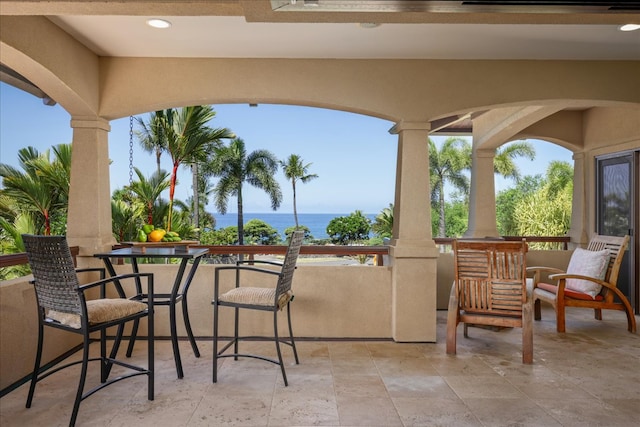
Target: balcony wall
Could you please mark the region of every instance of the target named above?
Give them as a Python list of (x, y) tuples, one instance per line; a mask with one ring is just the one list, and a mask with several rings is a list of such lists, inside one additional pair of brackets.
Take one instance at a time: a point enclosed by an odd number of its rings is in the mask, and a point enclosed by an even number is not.
[[(302, 263), (298, 267), (294, 280), (295, 300), (292, 304), (295, 335), (300, 337), (335, 338), (388, 338), (392, 337), (391, 324), (391, 266), (377, 267), (355, 265), (351, 266), (315, 266)], [(3, 350), (0, 354), (0, 389), (4, 389), (29, 374), (32, 370), (36, 344), (37, 323), (34, 292), (28, 281), (29, 277), (0, 283), (0, 345)], [(189, 293), (189, 312), (194, 334), (198, 337), (212, 337), (212, 305), (214, 265), (200, 265)], [(438, 272), (437, 309), (446, 309), (453, 276), (451, 253), (441, 253), (438, 262)], [(77, 338), (47, 328), (44, 360), (49, 361), (62, 354), (80, 342)], [(531, 251), (528, 256), (528, 265), (546, 265), (564, 268), (568, 263), (571, 251)], [(141, 270), (154, 272), (156, 292), (169, 292), (178, 265), (144, 265)], [(244, 332), (251, 330), (251, 334), (268, 334), (271, 327), (271, 320), (265, 320), (264, 313), (246, 313), (241, 324)], [(168, 307), (158, 307), (156, 311), (156, 335), (166, 337), (170, 336), (169, 327)], [(232, 309), (221, 309), (221, 334), (231, 335)], [(233, 287), (233, 274), (222, 274), (224, 289)], [(178, 308), (178, 332), (181, 337), (186, 335)], [(128, 265), (118, 266), (118, 272), (131, 272)], [(144, 324), (140, 334), (145, 334)], [(185, 350), (186, 356), (191, 350)]]

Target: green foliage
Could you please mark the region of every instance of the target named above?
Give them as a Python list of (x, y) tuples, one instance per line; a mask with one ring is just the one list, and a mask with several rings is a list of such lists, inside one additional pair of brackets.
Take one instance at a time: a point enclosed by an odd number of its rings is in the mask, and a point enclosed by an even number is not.
[[(517, 235), (528, 236), (563, 236), (568, 232), (570, 225), (571, 218), (572, 198), (571, 188), (567, 187), (552, 198), (549, 193), (549, 187), (548, 183), (545, 187), (519, 201), (514, 211), (514, 216), (518, 226)], [(531, 249), (553, 249), (553, 243), (531, 244)]]
[(393, 230), (394, 209), (394, 205), (390, 203), (389, 207), (385, 208), (377, 215), (373, 224), (371, 228), (376, 235), (381, 238), (391, 238)]
[(303, 230), (304, 232), (304, 236), (303, 241), (307, 242), (314, 239), (315, 238), (311, 235), (310, 230), (307, 226), (301, 225), (297, 227), (294, 227), (296, 226), (286, 228), (284, 231), (285, 237), (285, 242), (289, 242), (292, 235), (294, 231), (299, 230)]
[(112, 220), (112, 231), (115, 239), (119, 242), (134, 241), (139, 228), (143, 225), (143, 208), (141, 204), (129, 204), (122, 200), (117, 200), (113, 197), (111, 202)]
[(232, 226), (221, 229), (215, 230), (206, 230), (202, 232), (200, 236), (200, 240), (201, 244), (206, 245), (234, 245), (238, 244), (237, 235), (238, 237), (238, 231), (236, 226)]
[[(45, 235), (54, 234), (64, 234), (66, 230), (66, 218), (68, 201), (71, 161), (71, 144), (60, 144), (53, 147), (54, 159), (50, 160), (50, 150), (40, 153), (33, 147), (22, 148), (18, 153), (20, 166), (22, 170), (5, 164), (0, 164), (0, 175), (3, 187), (0, 191), (0, 196), (14, 206), (11, 211), (32, 216), (37, 232)], [(14, 221), (12, 217), (7, 217), (8, 222)]]
[[(468, 225), (468, 203), (465, 201), (458, 200), (451, 202), (445, 202), (444, 212), (445, 216), (445, 237), (451, 237), (458, 238), (463, 236), (467, 229)], [(431, 224), (433, 236), (437, 236), (440, 224), (440, 220), (438, 216), (431, 215)], [(435, 205), (437, 209), (440, 210), (439, 205)]]
[(256, 219), (252, 219), (245, 224), (244, 229), (248, 244), (267, 245), (275, 245), (281, 242), (281, 238), (277, 230), (262, 220)]
[(530, 196), (541, 188), (544, 182), (543, 178), (539, 175), (534, 176), (526, 176), (517, 183), (515, 188), (510, 188), (499, 192), (496, 198), (496, 215), (498, 232), (503, 236), (513, 236), (518, 235), (518, 223), (515, 216), (515, 210), (517, 205), (526, 197)]
[[(471, 146), (467, 140), (460, 138), (450, 137), (445, 140), (439, 151), (432, 139), (428, 139), (429, 149), (429, 156), (432, 215), (437, 217), (439, 221), (437, 231), (432, 235), (442, 237), (446, 237), (446, 227), (445, 198), (444, 187), (446, 183), (449, 183), (464, 194), (468, 194), (469, 188), (469, 178), (462, 172), (471, 168)], [(437, 211), (438, 215), (434, 215)]]
[(332, 243), (344, 245), (360, 242), (369, 238), (369, 234), (371, 227), (371, 222), (361, 211), (357, 210), (346, 217), (337, 217), (331, 220), (326, 229), (326, 231)]

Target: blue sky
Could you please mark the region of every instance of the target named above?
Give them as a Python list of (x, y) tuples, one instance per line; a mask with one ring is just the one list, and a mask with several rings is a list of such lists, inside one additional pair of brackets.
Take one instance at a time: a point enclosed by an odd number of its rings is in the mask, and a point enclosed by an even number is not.
[[(320, 177), (297, 187), (297, 205), (299, 213), (350, 213), (357, 209), (367, 213), (377, 213), (394, 201), (397, 137), (387, 132), (394, 124), (388, 121), (346, 112), (308, 107), (262, 104), (253, 108), (245, 104), (213, 105), (217, 115), (210, 126), (228, 128), (245, 141), (247, 150), (267, 149), (280, 159), (285, 159), (291, 154), (299, 154), (306, 163), (312, 163), (308, 171)], [(44, 105), (40, 99), (0, 82), (0, 162), (17, 166), (17, 152), (21, 147), (32, 146), (42, 151), (61, 143), (71, 143), (70, 115), (58, 105), (52, 107)], [(109, 144), (111, 191), (129, 183), (129, 117), (112, 121)], [(522, 160), (517, 161), (523, 175), (543, 174), (550, 160), (564, 160), (573, 164), (568, 150), (547, 142), (531, 140), (536, 152), (536, 161)], [(269, 198), (265, 193), (246, 185), (244, 189), (244, 212), (271, 212)], [(134, 165), (148, 176), (156, 169), (155, 157), (143, 151), (134, 136)], [(176, 197), (184, 201), (191, 193), (191, 175), (187, 168), (179, 168)], [(283, 192), (283, 201), (278, 212), (287, 213), (292, 212), (292, 194), (291, 185), (280, 171), (277, 176)], [(496, 178), (496, 190), (512, 186), (510, 182)], [(164, 153), (162, 167), (170, 172), (170, 157)], [(235, 199), (231, 199), (227, 211), (236, 212)], [(215, 214), (215, 208), (210, 204), (207, 209)], [(445, 138), (434, 137), (436, 144)], [(142, 114), (145, 120), (149, 114)]]

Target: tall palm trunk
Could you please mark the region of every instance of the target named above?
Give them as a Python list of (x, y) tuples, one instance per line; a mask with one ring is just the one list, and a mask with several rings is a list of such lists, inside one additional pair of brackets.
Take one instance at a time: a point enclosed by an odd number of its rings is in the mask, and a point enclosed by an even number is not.
[(243, 215), (242, 188), (238, 189), (237, 203), (238, 219), (237, 218), (238, 224), (238, 237), (239, 245), (244, 245), (244, 233), (243, 222), (244, 224)]
[(445, 201), (443, 184), (442, 183), (440, 184), (441, 188), (439, 194), (440, 209), (439, 210), (439, 237), (446, 237), (445, 234), (446, 233), (445, 226)]
[(192, 171), (192, 176), (193, 198), (193, 223), (196, 228), (199, 228), (199, 197), (200, 191), (199, 193), (198, 178), (199, 180), (198, 173), (198, 165), (194, 163), (191, 167)]
[(294, 217), (296, 229), (300, 228), (299, 227), (297, 212), (296, 201), (296, 191), (295, 180), (292, 181), (293, 191), (293, 207)]
[(173, 204), (175, 190), (177, 179), (177, 172), (179, 164), (174, 163), (172, 170), (171, 180), (170, 185), (169, 204), (169, 208), (167, 224), (167, 231), (171, 231)]

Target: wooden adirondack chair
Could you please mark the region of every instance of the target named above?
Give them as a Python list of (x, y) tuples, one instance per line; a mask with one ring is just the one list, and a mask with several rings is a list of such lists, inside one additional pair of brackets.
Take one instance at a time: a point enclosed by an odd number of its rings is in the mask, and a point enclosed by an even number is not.
[(456, 354), (456, 332), (458, 323), (464, 323), (464, 337), (468, 336), (467, 324), (501, 327), (522, 327), (523, 340), (522, 361), (527, 364), (533, 364), (532, 300), (526, 286), (526, 259), (527, 245), (525, 241), (520, 242), (487, 240), (460, 240), (453, 242), (455, 281), (450, 295), (447, 324), (447, 354)]
[[(602, 320), (602, 309), (625, 311), (627, 316), (629, 332), (636, 333), (636, 321), (631, 305), (627, 299), (617, 287), (617, 282), (620, 268), (624, 254), (629, 242), (629, 236), (620, 237), (595, 235), (590, 242), (586, 250), (576, 249), (572, 257), (566, 272), (555, 268), (547, 267), (528, 267), (528, 272), (533, 272), (533, 282), (534, 316), (536, 320), (541, 320), (541, 312), (540, 301), (545, 301), (551, 304), (556, 311), (557, 332), (565, 332), (565, 307), (578, 307), (594, 309), (595, 319)], [(600, 261), (597, 254), (602, 252), (606, 253), (601, 271), (601, 277), (590, 277), (599, 275), (594, 269)], [(541, 280), (542, 273), (552, 273), (548, 278), (556, 283), (547, 283)]]

